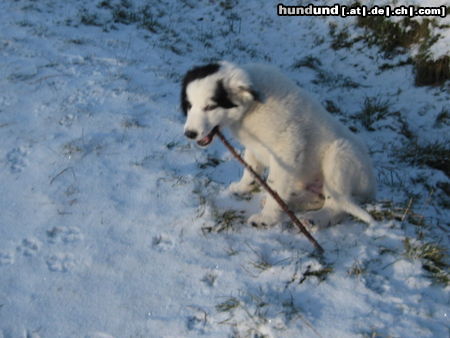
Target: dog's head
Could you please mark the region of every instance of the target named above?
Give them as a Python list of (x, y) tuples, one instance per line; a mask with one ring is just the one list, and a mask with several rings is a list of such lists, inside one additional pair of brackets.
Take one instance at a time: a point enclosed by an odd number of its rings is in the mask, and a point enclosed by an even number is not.
[(247, 73), (242, 69), (228, 62), (222, 62), (196, 67), (187, 72), (182, 81), (181, 98), (181, 109), (187, 118), (184, 128), (185, 135), (189, 138), (196, 140), (199, 145), (206, 146), (211, 143), (216, 131), (220, 127), (225, 127), (241, 119), (250, 106), (254, 101), (259, 100), (259, 96), (253, 88)]

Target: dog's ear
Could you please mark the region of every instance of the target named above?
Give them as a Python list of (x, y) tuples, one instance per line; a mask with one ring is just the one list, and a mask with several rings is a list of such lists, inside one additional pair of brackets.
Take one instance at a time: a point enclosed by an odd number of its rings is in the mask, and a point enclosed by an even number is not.
[(239, 95), (246, 100), (252, 100), (260, 102), (262, 102), (262, 99), (260, 93), (258, 92), (250, 86), (240, 86), (238, 89), (238, 95)]
[(225, 88), (229, 94), (231, 99), (239, 101), (245, 103), (253, 101), (263, 102), (261, 96), (254, 88), (246, 72), (242, 69), (236, 68), (238, 67), (234, 67), (227, 72), (223, 82)]

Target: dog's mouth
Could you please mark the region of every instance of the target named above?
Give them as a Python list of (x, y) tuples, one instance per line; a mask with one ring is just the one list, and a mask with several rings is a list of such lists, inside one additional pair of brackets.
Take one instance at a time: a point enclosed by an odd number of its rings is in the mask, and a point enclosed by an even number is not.
[(207, 146), (212, 142), (214, 137), (217, 132), (219, 127), (217, 126), (215, 127), (214, 127), (208, 135), (198, 141), (197, 140), (197, 144), (203, 147)]

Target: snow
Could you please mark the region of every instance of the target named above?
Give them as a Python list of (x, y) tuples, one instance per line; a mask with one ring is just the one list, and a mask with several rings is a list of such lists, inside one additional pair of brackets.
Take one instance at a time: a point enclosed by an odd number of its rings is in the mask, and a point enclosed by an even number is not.
[[(340, 25), (351, 25), (351, 19), (276, 17), (275, 3), (248, 1), (231, 10), (208, 1), (162, 1), (151, 7), (157, 22), (155, 33), (137, 26), (111, 23), (111, 11), (89, 1), (4, 1), (0, 6), (0, 337), (222, 337), (226, 336), (281, 337), (317, 336), (348, 337), (359, 336), (442, 337), (449, 336), (449, 287), (435, 282), (423, 268), (420, 259), (409, 259), (404, 253), (404, 238), (420, 237), (448, 248), (448, 209), (442, 208), (424, 184), (411, 183), (423, 176), (432, 188), (449, 180), (442, 172), (425, 167), (412, 167), (393, 156), (406, 139), (393, 128), (399, 122), (391, 117), (377, 123), (372, 133), (350, 118), (360, 110), (365, 97), (387, 98), (391, 109), (406, 117), (410, 128), (419, 140), (432, 142), (448, 136), (448, 126), (435, 127), (436, 116), (448, 106), (449, 94), (445, 86), (433, 88), (414, 87), (411, 65), (382, 71), (378, 69), (385, 61), (377, 49), (357, 44), (351, 49), (330, 49), (329, 23), (335, 20)], [(420, 228), (406, 220), (386, 220), (372, 227), (351, 220), (330, 229), (314, 231), (314, 236), (327, 252), (322, 258), (314, 254), (311, 244), (297, 231), (286, 224), (269, 229), (255, 229), (240, 221), (259, 209), (261, 194), (249, 201), (237, 199), (225, 191), (228, 184), (238, 179), (242, 170), (217, 140), (206, 150), (198, 148), (182, 136), (183, 117), (178, 108), (180, 74), (195, 65), (217, 57), (240, 62), (256, 61), (273, 63), (322, 100), (331, 100), (344, 111), (340, 117), (347, 125), (356, 127), (371, 149), (379, 179), (378, 203), (368, 207), (381, 210), (380, 203), (387, 200), (405, 207), (409, 199), (406, 189), (420, 196), (415, 198), (414, 211), (424, 216), (426, 225)], [(319, 71), (332, 81), (318, 81), (317, 70), (291, 67), (300, 59), (310, 56), (320, 60)], [(233, 227), (217, 231), (219, 216), (235, 210)], [(96, 13), (99, 26), (79, 23), (83, 7), (87, 13)], [(232, 309), (221, 311), (219, 305), (231, 299), (236, 300)], [(435, 54), (448, 55), (448, 44), (440, 44)], [(359, 84), (355, 88), (341, 85), (349, 79)], [(133, 1), (135, 9), (144, 1)]]

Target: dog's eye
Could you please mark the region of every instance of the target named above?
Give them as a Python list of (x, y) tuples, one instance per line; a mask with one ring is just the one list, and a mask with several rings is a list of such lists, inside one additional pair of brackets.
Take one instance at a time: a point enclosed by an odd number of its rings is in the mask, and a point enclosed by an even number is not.
[(207, 105), (204, 109), (204, 111), (210, 111), (215, 109), (219, 106), (216, 104), (210, 104), (212, 105)]
[(183, 100), (181, 105), (182, 111), (183, 111), (186, 116), (187, 114), (192, 107), (191, 103), (187, 100)]

